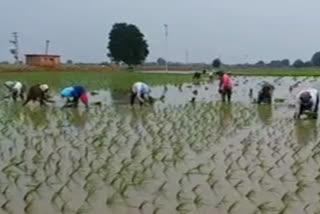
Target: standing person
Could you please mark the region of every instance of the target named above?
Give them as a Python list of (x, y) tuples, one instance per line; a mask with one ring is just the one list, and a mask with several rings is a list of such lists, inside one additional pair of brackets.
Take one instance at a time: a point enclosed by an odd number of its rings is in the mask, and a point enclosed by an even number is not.
[(60, 93), (63, 98), (67, 98), (66, 105), (65, 103), (64, 107), (70, 107), (70, 103), (72, 107), (77, 107), (80, 99), (87, 109), (88, 107), (88, 98), (87, 93), (84, 87), (82, 86), (71, 86), (73, 87), (68, 87), (62, 90), (61, 93)]
[(146, 103), (147, 105), (148, 103), (146, 102), (150, 102), (152, 98), (150, 96), (151, 91), (148, 85), (142, 82), (137, 82), (132, 86), (130, 98), (130, 103), (132, 107), (134, 104), (135, 98), (137, 97), (139, 101), (141, 106)]
[(271, 104), (272, 102), (273, 90), (274, 92), (274, 86), (267, 82), (264, 82), (258, 94), (258, 104), (264, 103), (267, 104)]
[(313, 113), (312, 117), (313, 119), (317, 119), (318, 115), (319, 99), (319, 91), (313, 88), (309, 88), (311, 89), (306, 89), (301, 91), (298, 94), (296, 98), (296, 110), (294, 116), (295, 119), (299, 119), (302, 114), (306, 114), (308, 111)]
[(15, 102), (19, 96), (22, 99), (20, 100), (24, 100), (24, 95), (26, 88), (24, 84), (18, 81), (6, 81), (4, 84), (11, 94), (11, 95), (7, 96), (10, 97), (10, 96), (12, 97)]
[(227, 74), (226, 74), (222, 71), (220, 71), (216, 73), (218, 74), (220, 78), (219, 89), (219, 93), (220, 93), (222, 97), (222, 101), (225, 102), (227, 97), (229, 103), (231, 101), (232, 91), (232, 81), (231, 77)]
[(38, 100), (39, 101), (41, 106), (45, 106), (47, 104), (44, 102), (48, 102), (53, 103), (53, 101), (49, 100), (48, 96), (47, 94), (49, 90), (49, 86), (46, 84), (39, 84), (31, 86), (28, 92), (26, 101), (23, 103), (23, 107), (24, 106), (32, 100), (34, 102)]

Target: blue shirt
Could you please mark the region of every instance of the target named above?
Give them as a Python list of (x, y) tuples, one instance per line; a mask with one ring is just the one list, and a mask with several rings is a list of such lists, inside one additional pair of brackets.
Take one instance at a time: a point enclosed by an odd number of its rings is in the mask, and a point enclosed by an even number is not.
[(73, 92), (72, 93), (73, 97), (80, 97), (81, 96), (86, 92), (84, 87), (82, 86), (74, 86), (73, 88)]
[(60, 94), (65, 97), (74, 97), (72, 95), (73, 89), (74, 91), (73, 87), (69, 87), (64, 89), (63, 89)]
[(65, 97), (71, 98), (72, 97), (79, 97), (86, 92), (85, 91), (85, 90), (83, 86), (76, 86), (72, 87), (69, 87), (62, 90), (60, 94)]

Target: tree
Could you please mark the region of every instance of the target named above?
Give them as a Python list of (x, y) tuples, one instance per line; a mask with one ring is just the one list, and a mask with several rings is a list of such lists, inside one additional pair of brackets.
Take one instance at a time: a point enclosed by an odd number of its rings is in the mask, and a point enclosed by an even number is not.
[(221, 62), (220, 59), (216, 58), (217, 59), (214, 59), (212, 63), (212, 67), (217, 68), (219, 68), (221, 66)]
[(265, 65), (264, 61), (261, 60), (259, 61), (254, 65), (259, 66), (264, 66)]
[(302, 60), (298, 59), (293, 63), (293, 65), (292, 66), (296, 68), (299, 68), (304, 67), (304, 62)]
[(10, 64), (9, 61), (1, 61), (0, 64), (2, 65), (6, 65)]
[(305, 63), (304, 61), (304, 67), (312, 67), (313, 65), (314, 64), (310, 61), (306, 61)]
[(287, 59), (283, 59), (282, 61), (281, 59), (281, 65), (285, 67), (286, 67), (290, 66), (290, 61)]
[(311, 61), (314, 66), (320, 66), (320, 52), (316, 52), (312, 57)]
[(271, 62), (270, 60), (269, 66), (272, 67), (281, 67), (282, 65), (281, 61), (279, 60), (272, 60)]
[(110, 62), (105, 61), (103, 62), (101, 62), (100, 65), (105, 66), (111, 65), (108, 63)]
[(73, 61), (69, 59), (69, 60), (66, 61), (66, 64), (71, 65), (73, 64)]
[(123, 23), (117, 23), (113, 25), (111, 32), (110, 30), (108, 47), (109, 53), (107, 54), (111, 59), (111, 60), (117, 63), (123, 62), (130, 66), (135, 65), (139, 65), (145, 60), (149, 53), (148, 46), (143, 34), (140, 31), (135, 25)]
[(160, 66), (164, 66), (166, 64), (166, 60), (160, 57), (160, 58), (157, 59), (157, 64)]

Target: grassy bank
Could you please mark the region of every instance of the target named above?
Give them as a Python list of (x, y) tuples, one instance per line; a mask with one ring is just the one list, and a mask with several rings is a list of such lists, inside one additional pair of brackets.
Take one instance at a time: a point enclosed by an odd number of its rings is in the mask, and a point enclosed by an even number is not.
[[(117, 66), (113, 66), (85, 65), (65, 65), (58, 67), (54, 68), (36, 67), (21, 65), (15, 65), (9, 64), (11, 65), (0, 65), (0, 73), (26, 72), (43, 72), (47, 71), (54, 72), (110, 72), (127, 71), (131, 70), (129, 68), (125, 66), (121, 67)], [(202, 70), (202, 67), (182, 66), (170, 66), (169, 65), (168, 70), (173, 71), (189, 71), (191, 72), (195, 70)], [(161, 71), (165, 70), (165, 66), (137, 66), (139, 67), (134, 67), (133, 70), (138, 71)]]
[(320, 76), (320, 68), (315, 68), (311, 67), (313, 68), (230, 68), (231, 72), (237, 75), (250, 76)]
[(146, 82), (151, 85), (178, 84), (191, 81), (191, 75), (167, 74), (150, 74), (130, 72), (126, 71), (118, 72), (52, 72), (21, 72), (17, 73), (15, 72), (9, 73), (11, 72), (2, 73), (0, 76), (0, 81), (2, 82), (8, 80), (18, 80), (25, 83), (29, 85), (40, 83), (45, 83), (49, 84), (52, 88), (57, 89), (71, 85), (76, 85), (80, 84), (90, 88), (91, 90), (96, 89), (106, 88), (117, 91), (127, 91), (135, 81), (142, 81)]
[[(83, 73), (106, 72), (108, 73), (113, 72), (123, 72), (128, 75), (129, 71), (126, 67), (110, 66), (80, 66), (76, 65), (66, 66), (62, 66), (58, 68), (44, 68), (15, 65), (0, 65), (0, 74), (2, 75), (8, 73), (40, 73), (44, 72), (57, 73), (64, 73), (68, 72), (73, 73), (78, 73), (85, 72)], [(221, 68), (221, 70), (230, 71), (236, 75), (257, 76), (320, 76), (320, 67), (300, 68), (294, 68), (290, 67), (284, 68), (269, 68), (265, 67), (255, 68), (244, 68), (238, 67), (229, 66)], [(200, 71), (203, 69), (200, 67), (191, 67), (185, 66), (173, 67), (169, 67), (169, 71), (184, 71), (182, 72), (190, 71), (191, 74), (194, 71)], [(165, 69), (160, 66), (142, 66), (132, 69), (135, 71), (162, 71)]]
[[(7, 80), (18, 80), (25, 83), (30, 86), (30, 85), (40, 83), (48, 83), (53, 89), (57, 90), (70, 85), (83, 85), (87, 87), (91, 90), (104, 88), (116, 91), (127, 91), (135, 81), (143, 81), (153, 86), (157, 85), (172, 84), (179, 84), (192, 81), (191, 74), (187, 75), (159, 73), (147, 74), (149, 73), (141, 73), (124, 70), (119, 70), (119, 68), (97, 66), (93, 67), (80, 66), (62, 67), (58, 69), (52, 69), (36, 68), (17, 66), (2, 66), (0, 69), (0, 83)], [(320, 76), (320, 68), (304, 68), (300, 69), (290, 68), (225, 68), (222, 70), (230, 70), (234, 75), (257, 76)]]

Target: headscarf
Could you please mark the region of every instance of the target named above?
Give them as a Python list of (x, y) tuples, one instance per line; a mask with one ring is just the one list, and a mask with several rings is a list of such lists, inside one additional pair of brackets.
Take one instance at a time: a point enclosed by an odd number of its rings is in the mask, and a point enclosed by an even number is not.
[(46, 84), (41, 84), (39, 87), (43, 92), (47, 91), (49, 88), (50, 87)]

